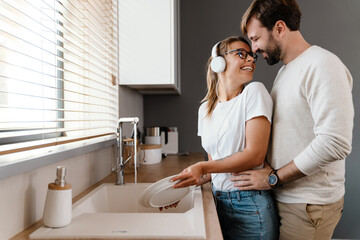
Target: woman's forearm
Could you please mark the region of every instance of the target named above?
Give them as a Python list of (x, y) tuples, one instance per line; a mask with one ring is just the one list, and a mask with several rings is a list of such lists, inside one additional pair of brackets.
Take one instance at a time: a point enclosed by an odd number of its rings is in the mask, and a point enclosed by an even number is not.
[(211, 179), (211, 174), (205, 174), (201, 176), (198, 184), (197, 185), (197, 186), (202, 185), (210, 181)]
[(204, 174), (211, 173), (219, 173), (232, 172), (243, 171), (251, 169), (261, 165), (265, 159), (265, 154), (254, 151), (249, 150), (245, 149), (243, 151), (235, 153), (227, 157), (213, 161), (209, 161), (203, 162), (201, 164)]

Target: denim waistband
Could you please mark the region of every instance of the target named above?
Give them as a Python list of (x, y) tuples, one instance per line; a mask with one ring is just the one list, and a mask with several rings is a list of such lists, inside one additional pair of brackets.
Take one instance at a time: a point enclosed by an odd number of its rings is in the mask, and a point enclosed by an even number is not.
[(270, 190), (260, 190), (242, 191), (238, 190), (230, 191), (217, 191), (213, 189), (214, 198), (215, 197), (218, 199), (223, 199), (234, 198), (239, 199), (248, 197), (252, 197), (256, 195), (262, 195), (271, 193), (268, 191)]

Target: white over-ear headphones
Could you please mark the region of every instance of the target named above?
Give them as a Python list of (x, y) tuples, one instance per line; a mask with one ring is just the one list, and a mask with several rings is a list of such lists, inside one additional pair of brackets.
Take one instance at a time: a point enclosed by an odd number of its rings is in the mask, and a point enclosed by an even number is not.
[(217, 73), (220, 73), (224, 71), (226, 67), (226, 63), (225, 59), (221, 56), (217, 56), (217, 48), (221, 41), (217, 43), (216, 43), (212, 49), (212, 58), (213, 58), (210, 65), (212, 70)]

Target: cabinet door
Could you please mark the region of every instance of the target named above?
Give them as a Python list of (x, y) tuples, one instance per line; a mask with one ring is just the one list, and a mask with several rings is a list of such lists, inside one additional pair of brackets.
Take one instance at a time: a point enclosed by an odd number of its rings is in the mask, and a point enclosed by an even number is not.
[(140, 90), (165, 90), (174, 89), (178, 91), (178, 85), (177, 66), (178, 62), (177, 24), (177, 1), (173, 0), (119, 0), (119, 69), (120, 85), (125, 85)]

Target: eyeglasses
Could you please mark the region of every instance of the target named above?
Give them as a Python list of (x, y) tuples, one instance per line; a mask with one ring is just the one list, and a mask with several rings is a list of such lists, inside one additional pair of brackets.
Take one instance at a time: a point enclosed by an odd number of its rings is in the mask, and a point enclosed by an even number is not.
[(242, 59), (246, 59), (248, 55), (249, 55), (254, 58), (254, 64), (257, 60), (257, 56), (258, 58), (257, 54), (253, 53), (254, 52), (249, 52), (242, 48), (238, 49), (237, 49), (226, 52), (225, 54), (228, 54), (233, 52), (237, 52), (236, 55), (237, 55)]

